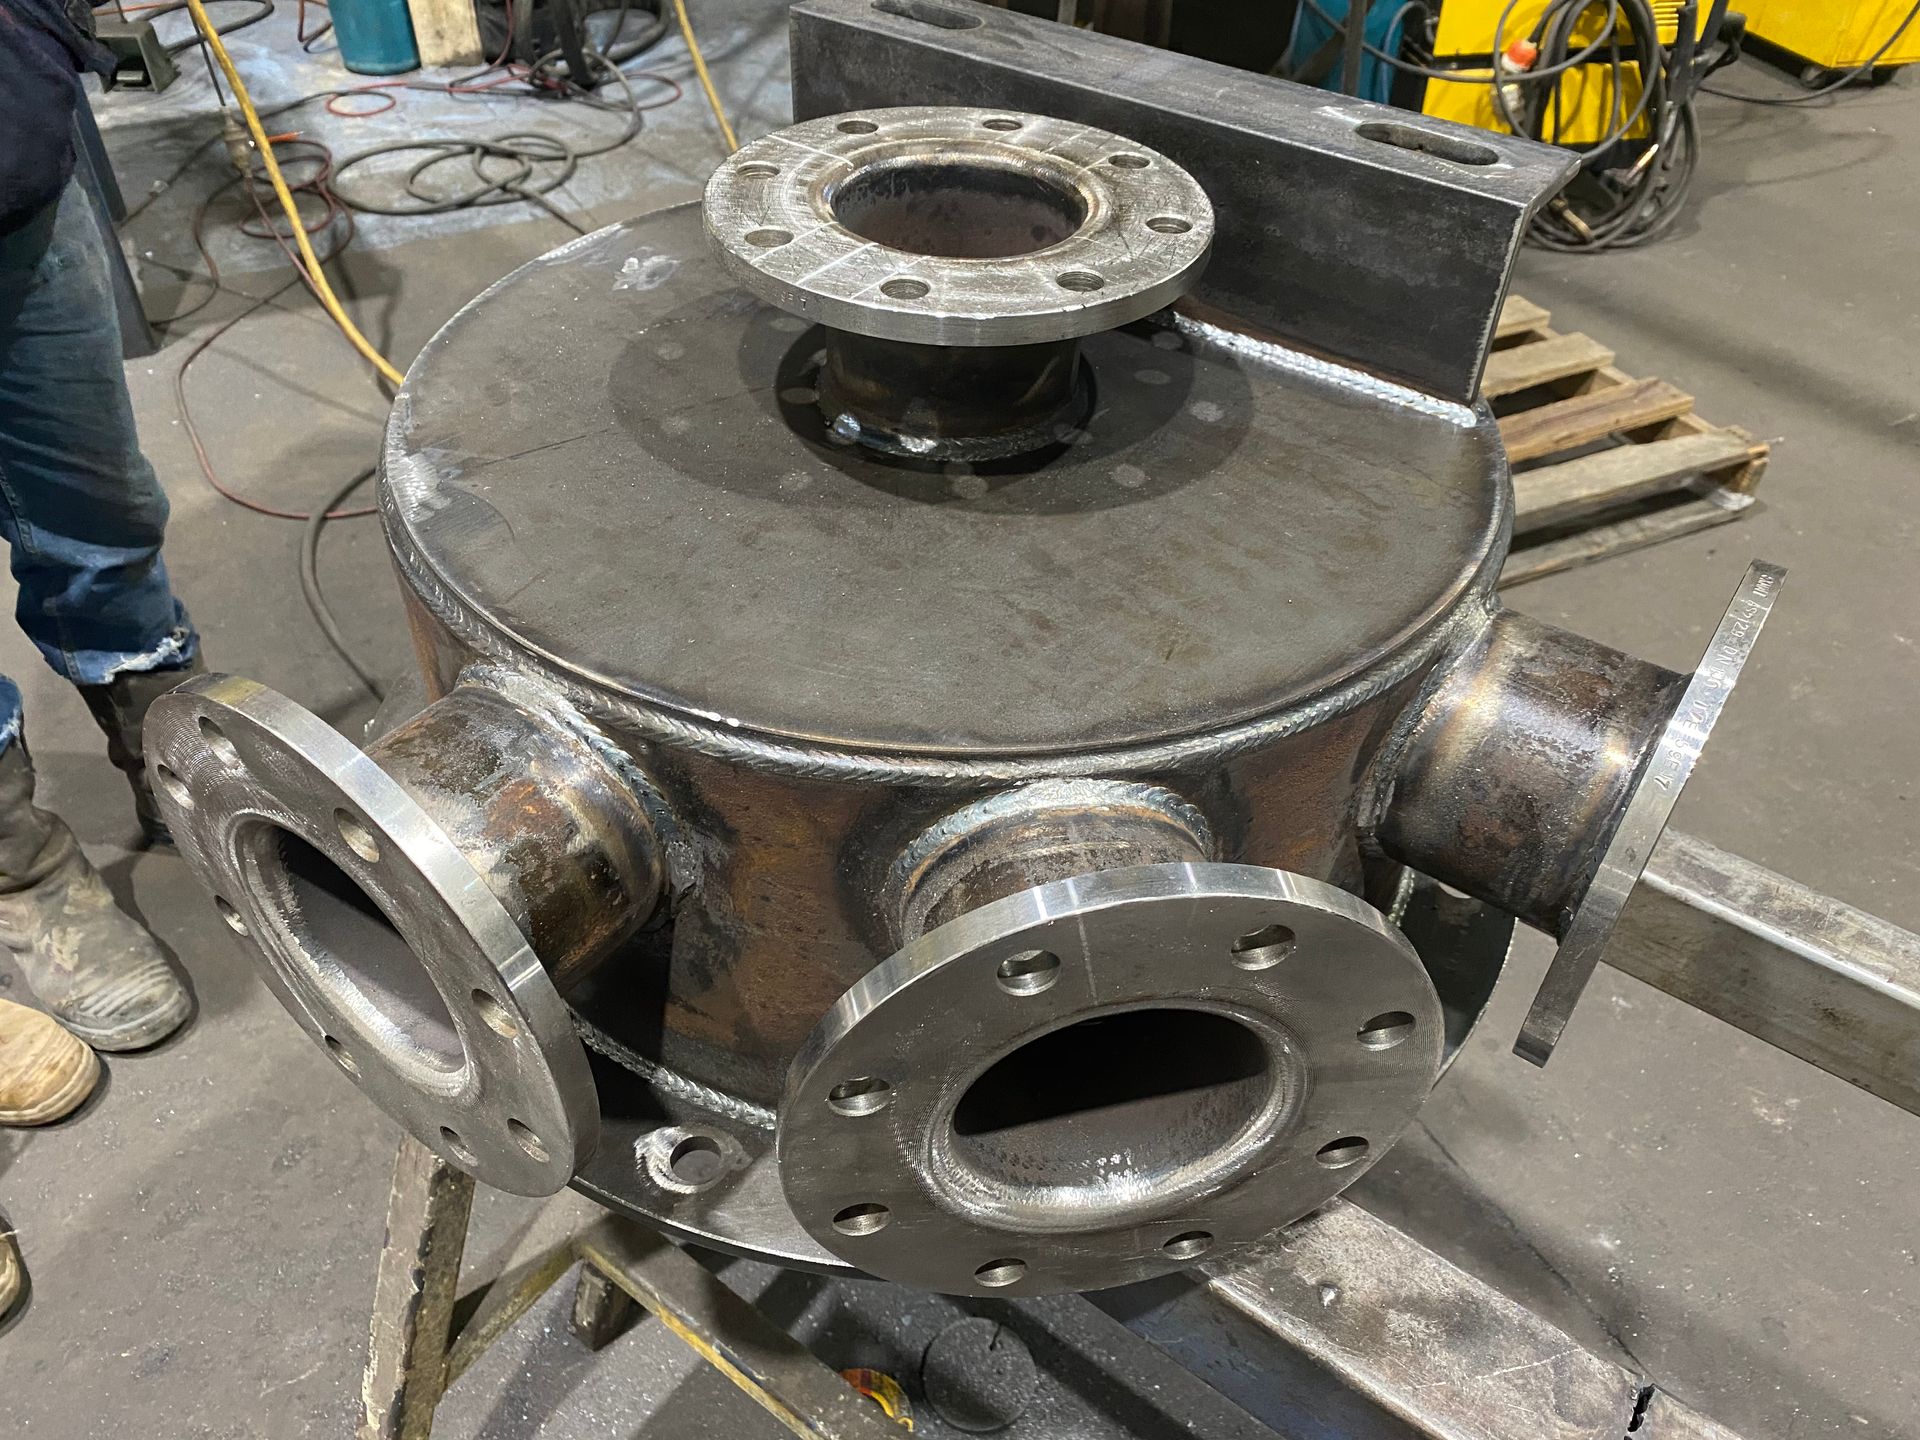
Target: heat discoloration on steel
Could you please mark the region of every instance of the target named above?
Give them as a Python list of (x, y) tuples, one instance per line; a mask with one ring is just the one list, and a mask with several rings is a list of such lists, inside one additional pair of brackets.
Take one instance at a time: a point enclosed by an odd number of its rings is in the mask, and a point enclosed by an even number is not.
[[(1091, 1286), (1228, 1252), (1336, 1191), (1393, 1142), (1477, 1017), (1502, 963), (1508, 922), (1406, 874), (1403, 863), (1545, 925), (1580, 902), (1678, 677), (1502, 610), (1491, 595), (1511, 533), (1512, 491), (1492, 414), (1430, 382), (1463, 357), (1307, 354), (1258, 316), (1148, 314), (1196, 274), (1212, 212), (1167, 154), (1089, 125), (1006, 111), (885, 112), (812, 122), (834, 161), (777, 204), (759, 191), (811, 163), (793, 135), (727, 162), (702, 212), (678, 206), (591, 235), (493, 285), (421, 351), (389, 425), (379, 499), (430, 704), (361, 752), (278, 698), (200, 699), (271, 737), (235, 772), (187, 767), (207, 845), (187, 847), (215, 887), (258, 885), (250, 916), (314, 887), (216, 854), (235, 792), (313, 840), (393, 915), (394, 932), (293, 1005), (322, 1042), (377, 948), (391, 992), (420, 999), (369, 1092), (463, 1165), (472, 1123), (523, 1187), (563, 1183), (703, 1243), (829, 1269), (906, 1242), (884, 1271), (964, 1292)], [(909, 1197), (939, 1192), (979, 1253), (921, 1268)], [(1471, 190), (1476, 215), (1512, 219), (1528, 187), (1516, 170)], [(821, 1166), (838, 1119), (888, 1113), (865, 1137), (845, 1171)], [(297, 926), (251, 936), (275, 974), (304, 965)], [(535, 1104), (568, 1145), (560, 1156), (489, 1093)], [(473, 900), (451, 930), (413, 912), (451, 889)], [(1381, 155), (1383, 194), (1432, 165)], [(417, 985), (423, 969), (458, 1013), (442, 1027)], [(888, 1070), (815, 1074), (824, 1053)], [(344, 795), (366, 813), (341, 824), (320, 797)], [(1301, 113), (1322, 140), (1351, 116)], [(859, 1186), (885, 1174), (899, 1182), (884, 1206)], [(822, 1051), (823, 1024), (856, 1016)]]
[(1388, 854), (1556, 935), (1563, 932), (1627, 798), (1677, 700), (1686, 677), (1502, 608), (1449, 665), (1438, 690), (1425, 705), (1397, 760), (1377, 838)]

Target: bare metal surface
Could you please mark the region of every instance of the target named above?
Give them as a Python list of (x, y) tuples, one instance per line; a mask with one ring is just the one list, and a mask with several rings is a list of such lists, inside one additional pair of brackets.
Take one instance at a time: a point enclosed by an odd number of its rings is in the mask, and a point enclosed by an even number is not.
[(1266, 1253), (1238, 1263), (1201, 1265), (1198, 1283), (1171, 1281), (1112, 1291), (1091, 1298), (1283, 1435), (1378, 1440), (1734, 1440), (1732, 1434), (1614, 1362), (1588, 1350), (1562, 1331), (1357, 1206), (1338, 1200), (1277, 1236)]
[[(1159, 310), (1183, 294), (1206, 261), (1215, 222), (1207, 195), (1182, 168), (1130, 138), (1046, 115), (918, 104), (812, 119), (745, 145), (716, 170), (705, 188), (704, 222), (729, 273), (760, 298), (816, 323), (880, 338), (943, 346), (1021, 345), (1070, 338), (1116, 327)], [(856, 216), (849, 199), (874, 192)]]
[(380, 1251), (356, 1434), (360, 1440), (427, 1440), (446, 1381), (446, 1362), (475, 1182), (410, 1137), (402, 1141), (394, 1166), (386, 1220), (386, 1240)]
[(155, 704), (147, 747), (170, 826), (187, 860), (290, 1013), (343, 1071), (427, 1146), (501, 1189), (549, 1195), (563, 1187), (597, 1142), (599, 1116), (592, 1081), (565, 1005), (521, 926), (468, 855), (409, 791), (347, 740), (294, 702), (253, 682), (216, 675), (199, 679)]
[(882, 906), (894, 916), (893, 938), (900, 944), (987, 902), (1036, 886), (1101, 870), (1217, 857), (1217, 843), (1205, 814), (1181, 796), (1160, 786), (1082, 780), (1042, 782), (997, 792), (941, 816), (897, 852), (883, 881)]
[[(1869, 911), (1920, 929), (1909, 775), (1920, 772), (1911, 650), (1920, 603), (1900, 514), (1911, 484), (1912, 345), (1899, 307), (1867, 303), (1910, 279), (1874, 227), (1819, 223), (1860, 204), (1910, 232), (1920, 195), (1877, 180), (1920, 131), (1914, 72), (1834, 108), (1799, 107), (1792, 147), (1748, 108), (1704, 97), (1701, 120), (1724, 181), (1691, 243), (1605, 258), (1526, 256), (1525, 293), (1697, 392), (1716, 418), (1766, 417), (1779, 489), (1743, 523), (1529, 585), (1508, 600), (1678, 669), (1696, 660), (1731, 546), (1791, 562), (1794, 586), (1674, 822)], [(39, 1281), (31, 1314), (0, 1341), (13, 1421), (23, 1433), (142, 1432), (163, 1406), (173, 1433), (349, 1433), (394, 1132), (312, 1046), (301, 1045), (175, 854), (136, 850), (125, 795), (70, 688), (7, 626), (4, 670), (20, 681), (47, 800), (73, 823), (123, 902), (135, 905), (192, 970), (204, 1013), (175, 1047), (114, 1062), (111, 1091), (77, 1125), (0, 1137), (0, 1198)], [(1882, 1103), (1623, 975), (1602, 971), (1569, 1044), (1530, 1086), (1513, 1083), (1505, 1043), (1481, 1043), (1428, 1119), (1468, 1172), (1449, 1171), (1423, 1134), (1395, 1148), (1420, 1192), (1473, 1191), (1484, 1273), (1521, 1295), (1557, 1296), (1575, 1334), (1615, 1327), (1662, 1380), (1752, 1435), (1907, 1440), (1920, 1406), (1913, 1272), (1901, 1256), (1920, 1240), (1911, 1190), (1920, 1130)], [(146, 449), (173, 494), (168, 563), (223, 666), (260, 677), (357, 737), (365, 702), (281, 581), (283, 523), (239, 514), (198, 484), (164, 364), (129, 371)], [(653, 1440), (770, 1435), (772, 1424), (653, 1325), (595, 1357), (566, 1336), (561, 1292), (449, 1398), (443, 1435), (579, 1440), (642, 1429)], [(320, 471), (351, 470), (377, 417), (362, 363), (346, 346), (313, 342), (311, 315), (268, 307), (197, 363), (192, 382), (208, 448), (261, 496), (294, 509), (311, 503)], [(566, 238), (557, 223), (512, 207), (446, 223), (397, 220), (341, 262), (363, 294), (379, 294), (404, 355), (486, 279)], [(785, 10), (690, 0), (695, 25), (743, 134), (785, 120)], [(717, 150), (698, 96), (648, 116), (650, 141), (599, 162), (589, 204), (600, 219), (696, 188)], [(371, 522), (328, 527), (322, 574), (349, 631), (385, 673), (411, 664), (389, 559)], [(1118, 1395), (1048, 1436), (1226, 1434), (1141, 1362), (1145, 1342), (1058, 1369)], [(122, 128), (115, 142), (130, 194), (165, 176), (207, 132), (198, 121)], [(848, 1335), (847, 1308), (875, 1289), (744, 1266), (825, 1335)], [(184, 220), (204, 188), (175, 183), (136, 236), (164, 262), (193, 263)], [(367, 120), (310, 119), (338, 149), (420, 128), (416, 111)], [(286, 8), (252, 31), (298, 62), (287, 95), (335, 83), (293, 48)], [(490, 1191), (480, 1207), (478, 1247), (518, 1212), (518, 1201)], [(264, 286), (271, 245), (232, 250), (242, 287)], [(145, 270), (154, 314), (184, 302), (167, 271)], [(1782, 82), (1749, 63), (1732, 83), (1784, 94)], [(355, 412), (309, 405), (312, 393), (365, 397)], [(110, 110), (155, 99), (118, 93), (94, 101)], [(1545, 959), (1531, 936), (1522, 975)]]
[(1440, 688), (1419, 707), (1416, 723), (1399, 750), (1385, 762), (1389, 789), (1377, 836), (1388, 854), (1540, 928), (1559, 934), (1585, 890), (1647, 758), (1671, 713), (1685, 678), (1594, 641), (1502, 608), (1447, 666)]
[(1299, 345), (1462, 403), (1470, 403), (1526, 217), (1561, 184), (1573, 163), (1563, 152), (1260, 76), (966, 0), (876, 5), (867, 0), (808, 0), (793, 12), (794, 108), (800, 119), (899, 104), (999, 106), (1076, 121), (1131, 137), (1189, 170), (1211, 198), (1219, 218), (1214, 258), (1198, 292), (1203, 299)]
[(1758, 560), (1748, 570), (1664, 730), (1651, 751), (1591, 881), (1560, 940), (1560, 946), (1521, 1029), (1515, 1052), (1535, 1065), (1544, 1065), (1551, 1055), (1591, 974), (1602, 958), (1609, 937), (1773, 608), (1785, 570)]
[(1197, 863), (1133, 867), (1045, 885), (986, 904), (908, 944), (833, 1007), (795, 1063), (781, 1110), (779, 1150), (783, 1186), (800, 1222), (826, 1249), (879, 1276), (952, 1293), (1027, 1295), (1097, 1286), (1178, 1269), (1204, 1253), (1232, 1253), (1334, 1194), (1380, 1157), (1412, 1118), (1438, 1071), (1442, 1028), (1435, 994), (1410, 946), (1379, 914), (1343, 891), (1305, 877), (1251, 867)]
[(1920, 1115), (1920, 936), (1686, 834), (1669, 830), (1655, 846), (1639, 885), (1628, 901), (1605, 955), (1607, 963), (1909, 1112)]
[[(1145, 316), (1086, 335), (1071, 370), (1089, 409), (1033, 447), (975, 462), (844, 432), (836, 412), (852, 383), (846, 332), (807, 323), (823, 294), (879, 307), (826, 315), (900, 345), (889, 306), (970, 315), (980, 284), (1059, 344), (1184, 285), (1206, 238), (1162, 153), (1027, 113), (883, 111), (826, 119), (725, 169), (701, 219), (682, 207), (588, 235), (507, 277), (454, 319), (413, 365), (390, 422), (381, 498), (433, 707), (374, 746), (356, 777), (399, 785), (432, 826), (410, 849), (300, 786), (253, 786), (374, 866), (389, 848), (450, 860), (492, 889), (524, 950), (519, 1010), (494, 1000), (499, 968), (444, 959), (376, 896), (325, 944), (317, 867), (355, 870), (306, 838), (235, 861), (274, 968), (306, 986), (306, 1019), (337, 1059), (429, 1145), (526, 1192), (563, 1182), (673, 1233), (789, 1264), (863, 1268), (952, 1292), (1032, 1294), (1098, 1286), (1234, 1251), (1337, 1192), (1399, 1136), (1487, 997), (1505, 936), (1432, 906), (1424, 956), (1358, 895), (1377, 884), (1402, 901), (1358, 821), (1439, 658), (1490, 625), (1488, 590), (1510, 530), (1510, 486), (1489, 414), (1308, 354), (1235, 321)], [(1568, 781), (1552, 763), (1611, 756), (1609, 721), (1639, 734), (1631, 705), (1522, 783), (1546, 876), (1578, 877), (1633, 756)], [(1057, 272), (1056, 289), (1120, 297), (1065, 317), (1033, 267), (1058, 251), (1100, 268)], [(281, 745), (289, 768), (355, 769), (319, 740)], [(373, 989), (389, 1033), (340, 1040)], [(858, 272), (882, 250), (927, 262), (891, 279)], [(982, 331), (970, 356), (1020, 348), (1020, 329)], [(984, 444), (956, 410), (924, 438)], [(1062, 394), (1044, 387), (1010, 432), (1051, 417)], [(201, 829), (231, 827), (231, 797), (209, 795)], [(913, 363), (892, 388), (911, 405), (932, 368)], [(887, 390), (885, 354), (864, 351), (870, 385)], [(1005, 796), (993, 781), (1054, 778)]]
[[(381, 483), (388, 531), (410, 590), (467, 648), (538, 674), (605, 726), (760, 768), (831, 777), (960, 783), (1148, 769), (1262, 745), (1368, 701), (1433, 655), (1461, 607), (1491, 585), (1510, 507), (1496, 432), (1485, 413), (1434, 403), (1329, 365), (1301, 367), (1222, 335), (1145, 321), (1081, 341), (1100, 401), (1089, 422), (1040, 455), (981, 470), (917, 467), (832, 441), (816, 403), (823, 332), (744, 296), (712, 256), (697, 211), (665, 210), (580, 240), (510, 275), (454, 318), (417, 359), (389, 426)], [(554, 467), (566, 469), (565, 504), (555, 504)]]

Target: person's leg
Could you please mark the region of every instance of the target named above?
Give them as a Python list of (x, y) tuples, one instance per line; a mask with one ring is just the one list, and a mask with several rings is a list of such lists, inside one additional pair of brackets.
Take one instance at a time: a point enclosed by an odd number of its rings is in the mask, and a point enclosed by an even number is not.
[(110, 757), (133, 781), (143, 826), (156, 825), (139, 737), (147, 704), (197, 666), (198, 639), (184, 608), (173, 594), (161, 552), (169, 504), (140, 448), (125, 380), (105, 243), (88, 199), (76, 182), (35, 222), (0, 240), (0, 531), (11, 547), (11, 568), (19, 586), (17, 621), (50, 665), (78, 686), (109, 740)]

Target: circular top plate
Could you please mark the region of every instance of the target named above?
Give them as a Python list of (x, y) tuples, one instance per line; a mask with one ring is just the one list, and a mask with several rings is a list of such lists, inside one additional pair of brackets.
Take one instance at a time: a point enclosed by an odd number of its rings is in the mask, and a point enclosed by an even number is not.
[(516, 271), (454, 318), (415, 361), (388, 428), (382, 480), (388, 531), (412, 587), (493, 644), (543, 661), (551, 678), (729, 736), (933, 759), (1057, 755), (1085, 774), (1087, 751), (1166, 742), (1285, 712), (1434, 642), (1463, 599), (1496, 572), (1510, 509), (1504, 464), (1491, 417), (1423, 400), (1243, 339), (1146, 320), (1080, 342), (1096, 394), (1093, 418), (1029, 462), (918, 468), (831, 443), (810, 388), (821, 332), (745, 293), (720, 270), (693, 205), (597, 233)]
[[(1375, 911), (1346, 892), (1310, 878), (1259, 867), (1207, 863), (1138, 866), (1036, 887), (976, 909), (905, 946), (838, 1001), (794, 1061), (780, 1111), (777, 1153), (794, 1216), (825, 1247), (881, 1278), (952, 1293), (1030, 1294), (1100, 1288), (1144, 1278), (1261, 1238), (1342, 1190), (1391, 1144), (1422, 1104), (1438, 1073), (1444, 1025), (1435, 992), (1412, 946)], [(1011, 1074), (999, 1066), (1018, 1051), (1034, 1061)], [(1043, 1043), (1077, 1026), (1081, 1045)]]
[(298, 1023), (375, 1102), (443, 1158), (498, 1189), (533, 1196), (562, 1190), (596, 1145), (599, 1114), (592, 1078), (565, 1005), (514, 921), (452, 842), (406, 792), (344, 737), (295, 702), (250, 680), (216, 675), (197, 678), (154, 704), (145, 741), (162, 810), (180, 849), (231, 928), (248, 941), (267, 983)]
[[(1187, 290), (1206, 263), (1214, 227), (1212, 207), (1197, 181), (1167, 157), (1109, 132), (1052, 118), (970, 107), (905, 107), (864, 111), (807, 121), (765, 136), (738, 150), (712, 174), (704, 194), (705, 224), (730, 274), (764, 300), (828, 326), (895, 340), (961, 346), (1022, 344), (1080, 336), (1112, 328), (1163, 308)], [(901, 244), (882, 243), (846, 223), (855, 189), (876, 193), (870, 208), (889, 222), (865, 227)], [(907, 247), (907, 233), (945, 250), (1019, 252), (935, 254)]]

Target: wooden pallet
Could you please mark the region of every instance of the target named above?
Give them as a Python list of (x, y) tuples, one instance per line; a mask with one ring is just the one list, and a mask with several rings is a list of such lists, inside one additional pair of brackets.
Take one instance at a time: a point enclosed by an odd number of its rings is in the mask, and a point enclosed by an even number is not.
[(1663, 379), (1635, 379), (1614, 366), (1614, 353), (1583, 333), (1561, 334), (1551, 329), (1549, 311), (1514, 295), (1504, 303), (1481, 389), (1494, 408), (1516, 477), (1515, 545), (1500, 579), (1503, 587), (1733, 520), (1755, 503), (1753, 492), (1767, 463), (1768, 446), (1737, 427), (1713, 426), (1693, 414), (1693, 398)]

